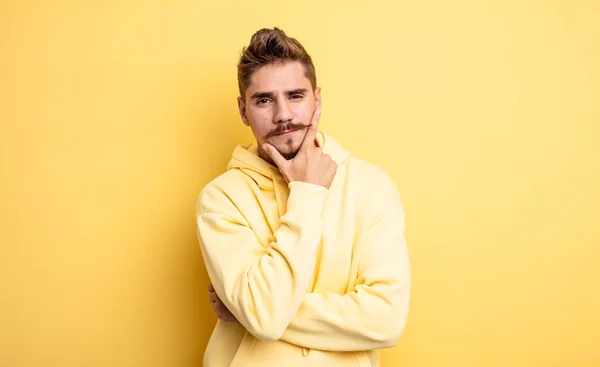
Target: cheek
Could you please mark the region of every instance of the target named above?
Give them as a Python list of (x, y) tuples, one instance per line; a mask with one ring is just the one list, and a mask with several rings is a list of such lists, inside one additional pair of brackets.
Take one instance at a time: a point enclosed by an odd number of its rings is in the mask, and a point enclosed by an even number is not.
[(315, 106), (313, 101), (306, 100), (305, 103), (299, 104), (294, 110), (294, 114), (298, 120), (299, 122), (307, 124), (310, 123), (312, 117), (313, 111)]
[(264, 136), (266, 134), (271, 131), (272, 127), (270, 115), (268, 109), (263, 109), (257, 110), (252, 111), (248, 114), (248, 118), (252, 129), (255, 134), (260, 136)]

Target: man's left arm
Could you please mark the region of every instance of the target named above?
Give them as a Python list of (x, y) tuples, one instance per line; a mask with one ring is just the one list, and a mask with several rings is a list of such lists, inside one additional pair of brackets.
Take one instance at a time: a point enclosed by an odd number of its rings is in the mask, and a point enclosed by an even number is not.
[(410, 294), (410, 265), (404, 232), (405, 222), (403, 207), (396, 193), (387, 208), (373, 219), (366, 238), (365, 247), (360, 255), (358, 273), (355, 287), (349, 293), (342, 295), (335, 293), (307, 293), (299, 309), (283, 335), (282, 340), (306, 348), (334, 351), (358, 351), (391, 347), (397, 343), (404, 330), (408, 313)]

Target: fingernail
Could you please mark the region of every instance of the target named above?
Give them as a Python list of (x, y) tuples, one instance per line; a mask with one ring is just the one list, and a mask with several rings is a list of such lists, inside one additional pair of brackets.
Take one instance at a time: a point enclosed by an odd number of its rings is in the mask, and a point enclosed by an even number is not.
[(319, 107), (316, 112), (318, 116), (319, 115), (321, 114), (321, 110)]

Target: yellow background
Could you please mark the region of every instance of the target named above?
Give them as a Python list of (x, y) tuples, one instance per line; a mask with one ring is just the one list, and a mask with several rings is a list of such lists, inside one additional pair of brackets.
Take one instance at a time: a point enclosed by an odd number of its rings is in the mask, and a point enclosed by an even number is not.
[(600, 366), (600, 24), (600, 2), (594, 1), (411, 1), (369, 2), (195, 1), (15, 1), (0, 2), (0, 200), (0, 365), (4, 367), (39, 366), (200, 366), (204, 348), (216, 319), (207, 300), (207, 279), (194, 229), (195, 198), (204, 184), (223, 171), (235, 144), (252, 140), (236, 113), (236, 61), (241, 48), (258, 28), (279, 26), (302, 42), (314, 58), (324, 101), (322, 126), (352, 152), (383, 167), (397, 181), (407, 212), (407, 232), (413, 269), (412, 305), (407, 329), (398, 346), (382, 353), (383, 366)]

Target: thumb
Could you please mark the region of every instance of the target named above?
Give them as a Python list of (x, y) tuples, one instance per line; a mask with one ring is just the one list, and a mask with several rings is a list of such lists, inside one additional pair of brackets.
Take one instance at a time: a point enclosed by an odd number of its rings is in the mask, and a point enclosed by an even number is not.
[(263, 144), (263, 148), (269, 155), (280, 170), (284, 167), (287, 162), (287, 161), (279, 152), (275, 147), (267, 143)]

